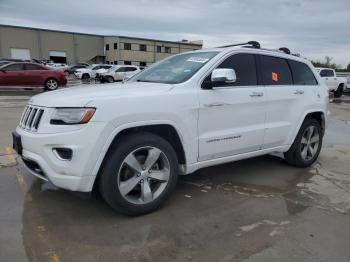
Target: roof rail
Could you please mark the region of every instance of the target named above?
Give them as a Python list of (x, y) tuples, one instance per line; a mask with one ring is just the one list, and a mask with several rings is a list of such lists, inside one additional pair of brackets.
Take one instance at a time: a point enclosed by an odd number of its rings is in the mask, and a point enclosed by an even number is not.
[(234, 44), (222, 46), (216, 47), (219, 48), (233, 47), (236, 46), (244, 46), (249, 45), (253, 48), (258, 48), (259, 50), (260, 46), (260, 43), (256, 41), (249, 41), (245, 43)]

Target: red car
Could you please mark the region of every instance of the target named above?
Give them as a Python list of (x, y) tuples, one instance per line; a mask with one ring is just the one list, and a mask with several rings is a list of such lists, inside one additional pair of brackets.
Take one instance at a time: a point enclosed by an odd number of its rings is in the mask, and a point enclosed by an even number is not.
[(0, 66), (0, 86), (7, 87), (37, 87), (44, 88), (47, 90), (56, 90), (59, 86), (63, 86), (67, 84), (67, 80), (63, 70), (57, 70), (51, 69), (43, 65), (35, 63), (27, 62), (15, 62)]

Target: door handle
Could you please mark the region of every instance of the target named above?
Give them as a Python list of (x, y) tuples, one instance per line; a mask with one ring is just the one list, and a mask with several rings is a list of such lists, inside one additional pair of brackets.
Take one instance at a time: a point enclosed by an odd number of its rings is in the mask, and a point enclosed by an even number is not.
[(261, 97), (265, 94), (262, 92), (253, 92), (253, 93), (249, 95), (252, 97)]
[(217, 103), (205, 104), (204, 103), (204, 107), (215, 107), (224, 106), (225, 104), (226, 103), (215, 102)]
[(297, 90), (293, 93), (296, 94), (304, 94), (304, 91), (302, 90)]

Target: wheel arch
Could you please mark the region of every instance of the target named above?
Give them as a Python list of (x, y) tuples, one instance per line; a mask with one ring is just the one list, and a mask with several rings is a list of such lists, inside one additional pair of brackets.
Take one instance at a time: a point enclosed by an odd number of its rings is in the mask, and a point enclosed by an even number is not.
[(183, 140), (181, 134), (178, 129), (174, 127), (174, 125), (167, 123), (158, 123), (144, 124), (140, 123), (133, 126), (129, 126), (116, 130), (111, 136), (108, 143), (106, 143), (105, 148), (101, 154), (100, 159), (96, 165), (94, 174), (96, 174), (94, 183), (93, 188), (95, 188), (105, 161), (108, 155), (111, 151), (114, 145), (118, 144), (121, 139), (127, 135), (131, 134), (135, 134), (139, 132), (148, 132), (159, 136), (163, 138), (169, 142), (173, 147), (177, 155), (180, 167), (184, 167), (179, 169), (181, 173), (185, 173), (186, 160), (186, 156), (185, 151)]

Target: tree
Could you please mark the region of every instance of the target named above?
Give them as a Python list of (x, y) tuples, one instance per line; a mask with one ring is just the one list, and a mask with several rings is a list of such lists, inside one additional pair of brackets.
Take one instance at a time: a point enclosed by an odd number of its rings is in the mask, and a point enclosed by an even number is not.
[(347, 71), (350, 72), (350, 62), (347, 67)]
[(325, 56), (324, 61), (324, 62), (318, 60), (314, 61), (311, 60), (312, 64), (316, 67), (322, 67), (331, 68), (337, 70), (338, 70), (342, 67), (340, 65), (333, 63), (332, 62), (333, 58), (328, 56)]

